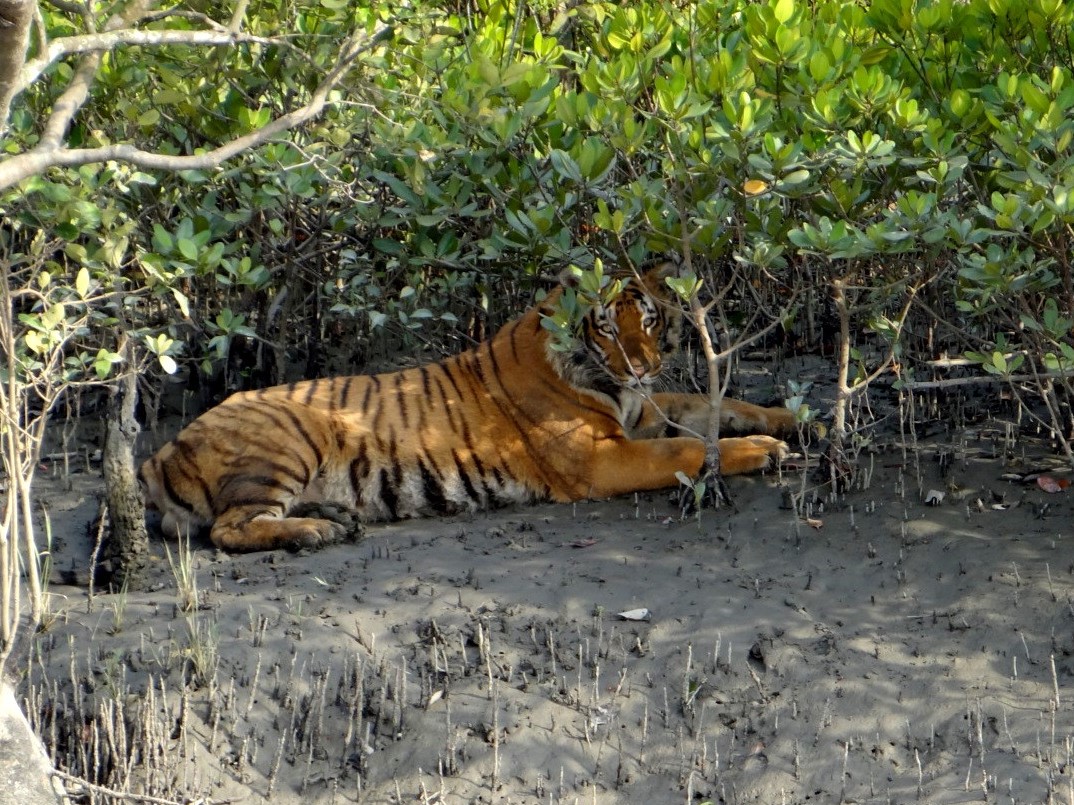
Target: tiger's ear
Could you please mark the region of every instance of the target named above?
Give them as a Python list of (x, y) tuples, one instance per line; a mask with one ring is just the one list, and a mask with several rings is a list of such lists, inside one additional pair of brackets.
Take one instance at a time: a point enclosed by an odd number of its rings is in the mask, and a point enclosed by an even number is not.
[(665, 278), (681, 276), (684, 269), (681, 256), (677, 253), (669, 253), (662, 259), (657, 260), (646, 268), (643, 273), (644, 278), (663, 288)]
[(644, 284), (650, 292), (659, 296), (668, 296), (670, 292), (665, 279), (681, 277), (684, 269), (679, 254), (669, 254), (663, 258), (655, 261), (644, 268), (641, 275)]
[(576, 266), (570, 265), (559, 272), (556, 278), (559, 285), (565, 288), (576, 288), (580, 285), (582, 273)]

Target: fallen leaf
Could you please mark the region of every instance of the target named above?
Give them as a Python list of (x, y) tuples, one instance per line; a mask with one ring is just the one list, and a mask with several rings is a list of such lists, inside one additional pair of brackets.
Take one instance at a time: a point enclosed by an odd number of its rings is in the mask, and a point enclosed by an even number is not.
[(566, 546), (574, 548), (585, 548), (590, 547), (598, 543), (598, 540), (593, 538), (582, 538), (565, 544)]
[(1044, 491), (1048, 493), (1056, 493), (1066, 490), (1070, 485), (1070, 480), (1065, 478), (1057, 479), (1050, 476), (1041, 475), (1037, 477), (1036, 481), (1038, 486)]
[(823, 528), (823, 520), (816, 518), (805, 518), (806, 524), (815, 529), (819, 530)]

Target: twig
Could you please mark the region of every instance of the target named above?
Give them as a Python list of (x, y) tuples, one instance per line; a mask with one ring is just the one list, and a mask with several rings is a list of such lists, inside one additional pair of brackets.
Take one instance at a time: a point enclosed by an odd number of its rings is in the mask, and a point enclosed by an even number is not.
[(108, 512), (107, 501), (103, 499), (99, 502), (98, 515), (98, 526), (94, 544), (89, 563), (89, 573), (87, 603), (87, 612), (91, 612), (94, 599), (94, 588), (95, 572), (101, 548), (103, 544), (105, 525)]
[(53, 770), (51, 774), (65, 783), (76, 784), (87, 792), (101, 795), (116, 799), (150, 803), (150, 805), (224, 805), (238, 801), (234, 799), (215, 800), (199, 799), (192, 802), (188, 800), (181, 801), (161, 798), (148, 795), (122, 792), (89, 782), (80, 777), (57, 770)]
[(1006, 375), (1002, 374), (992, 375), (988, 374), (963, 378), (951, 378), (942, 380), (926, 381), (902, 381), (903, 387), (912, 391), (947, 388), (962, 386), (983, 384), (1037, 382), (1041, 379), (1074, 377), (1074, 370), (1041, 373), (1037, 375)]

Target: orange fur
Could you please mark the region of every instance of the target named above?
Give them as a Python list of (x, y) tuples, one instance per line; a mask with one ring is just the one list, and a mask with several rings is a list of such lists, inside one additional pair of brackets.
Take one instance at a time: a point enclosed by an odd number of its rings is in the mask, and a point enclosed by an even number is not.
[[(697, 436), (668, 434), (707, 432), (710, 407), (707, 395), (648, 393), (678, 337), (678, 312), (667, 303), (663, 280), (669, 266), (661, 266), (629, 281), (615, 301), (587, 312), (578, 349), (568, 353), (553, 350), (541, 321), (552, 302), (533, 308), (478, 347), (435, 364), (386, 374), (314, 380), (234, 395), (198, 418), (142, 465), (141, 475), (150, 499), (163, 514), (165, 531), (175, 534), (194, 526), (211, 526), (210, 537), (222, 549), (242, 551), (319, 545), (343, 539), (346, 529), (336, 518), (303, 510), (318, 502), (338, 504), (366, 521), (455, 512), (540, 499), (565, 502), (675, 486), (677, 471), (695, 477), (703, 468), (706, 447)], [(724, 399), (719, 415), (725, 429), (766, 435), (720, 439), (721, 471), (729, 475), (764, 469), (787, 448), (772, 435), (793, 428), (791, 412)]]

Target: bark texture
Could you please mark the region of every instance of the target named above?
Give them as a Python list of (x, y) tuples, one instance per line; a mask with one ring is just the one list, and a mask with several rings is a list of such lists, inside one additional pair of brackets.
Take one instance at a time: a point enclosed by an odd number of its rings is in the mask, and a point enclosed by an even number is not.
[(0, 0), (0, 138), (5, 133), (11, 101), (16, 91), (20, 72), (25, 62), (28, 39), (36, 0)]
[(134, 447), (140, 428), (135, 415), (137, 399), (137, 376), (131, 372), (117, 384), (108, 418), (103, 458), (103, 469), (111, 528), (112, 581), (119, 588), (137, 589), (142, 578), (148, 555), (148, 539), (146, 526), (144, 501), (135, 468)]

